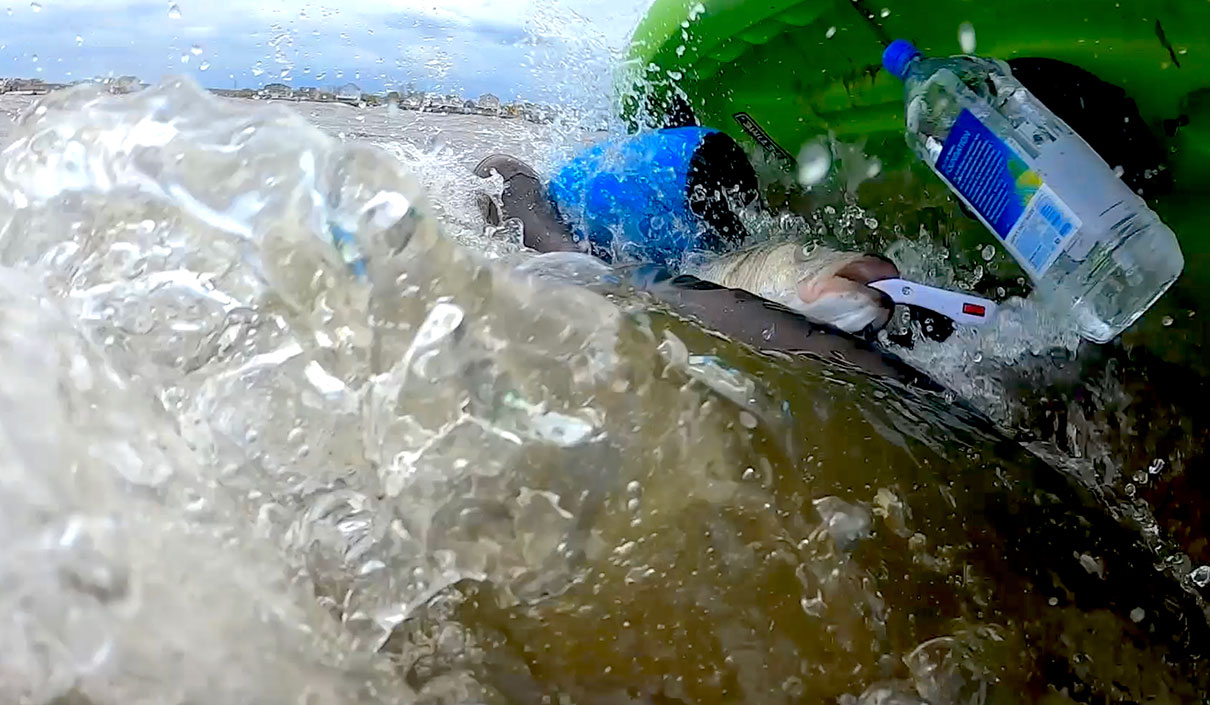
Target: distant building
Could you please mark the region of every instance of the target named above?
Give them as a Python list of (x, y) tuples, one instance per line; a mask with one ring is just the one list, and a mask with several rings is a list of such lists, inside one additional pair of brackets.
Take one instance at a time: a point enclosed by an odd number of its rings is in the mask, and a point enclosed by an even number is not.
[(447, 96), (444, 95), (428, 96), (425, 102), (424, 109), (434, 112), (451, 113), (460, 113), (466, 111), (466, 101), (464, 101), (458, 96), (451, 95)]
[(425, 107), (426, 97), (423, 93), (410, 93), (404, 95), (400, 101), (400, 107), (407, 110), (421, 110)]
[(107, 78), (103, 82), (110, 93), (117, 94), (127, 94), (136, 92), (146, 87), (138, 78), (134, 76), (127, 75), (116, 78)]
[(230, 98), (253, 99), (257, 97), (258, 92), (252, 89), (214, 89), (211, 91), (217, 95)]
[(7, 79), (6, 92), (25, 94), (39, 95), (47, 93), (51, 90), (50, 86), (39, 79), (30, 79), (15, 78), (11, 79)]
[(294, 97), (294, 91), (290, 86), (280, 83), (274, 83), (264, 86), (260, 91), (260, 96), (264, 99), (273, 100), (290, 99)]
[(362, 101), (362, 92), (360, 88), (353, 83), (349, 83), (338, 90), (336, 96), (337, 101), (353, 104), (360, 104)]
[(293, 92), (294, 99), (309, 101), (315, 101), (319, 99), (320, 93), (319, 89), (316, 87), (300, 87)]
[(521, 103), (521, 117), (528, 121), (540, 124), (548, 123), (552, 121), (552, 115), (548, 108), (528, 102)]
[(477, 102), (477, 106), (480, 111), (490, 114), (498, 114), (501, 109), (501, 100), (493, 94), (488, 93), (480, 96)]

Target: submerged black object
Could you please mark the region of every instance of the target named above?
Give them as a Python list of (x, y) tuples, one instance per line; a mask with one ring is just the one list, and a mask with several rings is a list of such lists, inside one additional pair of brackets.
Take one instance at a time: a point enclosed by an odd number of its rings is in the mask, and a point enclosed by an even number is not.
[(1121, 167), (1121, 179), (1144, 198), (1154, 198), (1172, 190), (1173, 182), (1162, 147), (1143, 120), (1136, 103), (1122, 88), (1100, 79), (1092, 73), (1071, 64), (1049, 58), (1021, 58), (1008, 61), (1014, 77), (1085, 140), (1112, 167)]

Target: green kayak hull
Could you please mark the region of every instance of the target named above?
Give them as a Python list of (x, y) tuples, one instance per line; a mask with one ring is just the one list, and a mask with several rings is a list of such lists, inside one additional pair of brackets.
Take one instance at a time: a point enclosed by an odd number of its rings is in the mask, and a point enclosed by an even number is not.
[(779, 154), (790, 162), (804, 143), (824, 133), (876, 143), (903, 129), (902, 84), (880, 68), (881, 52), (891, 38), (909, 38), (928, 55), (959, 54), (959, 26), (967, 22), (974, 28), (978, 54), (1000, 58), (1043, 57), (1069, 62), (1127, 90), (1152, 128), (1173, 150), (1171, 165), (1181, 190), (1205, 190), (1210, 171), (1210, 0), (1014, 0), (1010, 2), (875, 0), (657, 0), (634, 32), (624, 79), (624, 112), (636, 119), (640, 105), (664, 110), (670, 90), (681, 94), (702, 123), (725, 131), (754, 149)]

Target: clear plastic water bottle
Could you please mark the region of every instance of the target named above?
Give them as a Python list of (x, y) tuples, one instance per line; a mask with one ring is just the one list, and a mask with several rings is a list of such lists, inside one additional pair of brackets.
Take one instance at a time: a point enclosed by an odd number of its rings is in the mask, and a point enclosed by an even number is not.
[(977, 57), (925, 58), (909, 41), (897, 40), (888, 46), (883, 57), (884, 68), (905, 82), (907, 143), (961, 198), (1029, 274), (1042, 301), (1059, 310), (1073, 312), (1082, 336), (1092, 341), (1106, 343), (1136, 321), (1177, 279), (1185, 263), (1175, 235), (1080, 136), (1014, 79), (1006, 63)]

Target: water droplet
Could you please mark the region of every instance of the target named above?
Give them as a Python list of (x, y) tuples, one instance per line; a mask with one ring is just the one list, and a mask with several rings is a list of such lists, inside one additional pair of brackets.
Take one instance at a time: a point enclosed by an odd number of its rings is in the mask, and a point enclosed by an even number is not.
[(8, 6), (7, 10), (7, 14), (10, 16), (12, 16), (13, 12), (12, 8)]
[(958, 37), (961, 50), (964, 54), (974, 54), (976, 47), (976, 36), (974, 26), (969, 22), (962, 22), (958, 29)]
[(804, 597), (800, 598), (800, 603), (801, 607), (806, 614), (815, 617), (822, 617), (825, 613), (827, 607), (821, 595), (817, 592), (815, 598), (810, 598)]
[(989, 244), (983, 247), (981, 251), (981, 255), (984, 261), (990, 261), (995, 255), (995, 247)]
[(205, 509), (207, 505), (207, 499), (203, 496), (191, 490), (185, 494), (186, 500), (185, 509), (190, 512), (199, 512)]
[(1136, 607), (1131, 611), (1130, 615), (1131, 621), (1137, 624), (1141, 622), (1145, 617), (1145, 610), (1140, 607)]
[(207, 61), (203, 61), (198, 67), (200, 71), (207, 71), (210, 67), (210, 63)]
[(798, 157), (798, 180), (801, 185), (810, 187), (819, 183), (827, 176), (831, 166), (831, 151), (822, 141), (817, 140), (807, 143), (801, 150)]
[(1199, 587), (1205, 587), (1210, 584), (1210, 566), (1203, 565), (1193, 570), (1190, 574), (1190, 579)]
[(326, 72), (320, 72), (315, 75), (316, 80), (322, 80), (326, 78)]
[(636, 494), (640, 493), (641, 489), (641, 483), (637, 481), (630, 481), (627, 485), (627, 491), (632, 494)]
[(284, 68), (280, 70), (279, 75), (280, 78), (286, 78), (290, 76), (291, 72), (291, 68)]
[(1115, 175), (1119, 178), (1123, 177), (1124, 172), (1124, 168), (1120, 165), (1114, 167), (1113, 171)]
[(1166, 327), (1169, 327), (1173, 325), (1174, 321), (1173, 317), (1169, 316), (1164, 316), (1161, 321), (1162, 325)]
[(190, 53), (196, 56), (200, 56), (203, 52), (202, 46), (195, 44), (190, 48)]
[(891, 12), (892, 11), (888, 8), (883, 8), (880, 13), (880, 17), (882, 18), (886, 18), (890, 16)]
[(636, 512), (640, 507), (640, 500), (636, 498), (632, 498), (627, 501), (627, 507), (628, 511), (632, 512)]
[(337, 70), (335, 74), (335, 77), (339, 79), (343, 77), (343, 71), (341, 70)]
[(30, 8), (33, 12), (37, 13), (41, 12), (42, 8), (41, 4), (37, 2), (30, 2)]
[(39, 58), (37, 54), (33, 54), (31, 57), (31, 61), (34, 63), (38, 63)]
[(1148, 472), (1152, 475), (1157, 475), (1162, 472), (1166, 464), (1165, 459), (1154, 459), (1148, 468)]
[(181, 64), (186, 64), (190, 61), (190, 57), (191, 58), (189, 54), (182, 54), (180, 58)]
[(837, 27), (832, 26), (828, 28), (825, 34), (825, 38), (830, 39), (834, 37), (837, 31)]
[(1057, 606), (1058, 604), (1058, 600), (1056, 597), (1052, 597), (1048, 599), (1048, 604), (1051, 606)]
[(81, 46), (83, 43), (83, 37), (80, 35), (76, 35), (75, 40), (78, 46)]
[(258, 77), (264, 74), (264, 70), (261, 67), (259, 63), (251, 70), (253, 77)]
[(1136, 493), (1136, 488), (1133, 483), (1129, 483), (1125, 486), (1124, 491), (1127, 497), (1134, 497)]
[(181, 19), (182, 14), (178, 4), (172, 3), (168, 10), (168, 15), (169, 19), (176, 20)]

